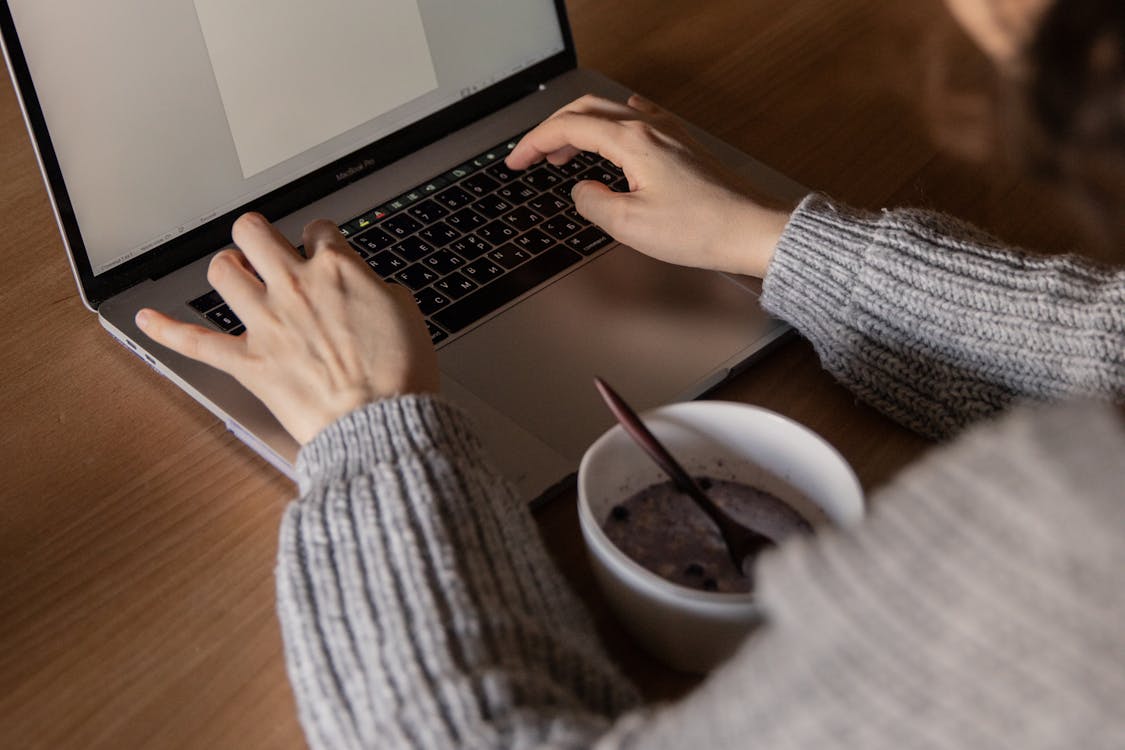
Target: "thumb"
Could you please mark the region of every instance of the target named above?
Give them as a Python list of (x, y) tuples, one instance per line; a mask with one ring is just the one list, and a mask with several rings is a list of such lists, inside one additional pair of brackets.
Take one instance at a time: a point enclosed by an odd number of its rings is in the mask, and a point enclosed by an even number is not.
[(619, 237), (622, 232), (626, 206), (633, 197), (630, 193), (615, 192), (601, 182), (593, 180), (585, 180), (576, 184), (572, 191), (572, 199), (578, 212), (584, 217), (615, 237)]

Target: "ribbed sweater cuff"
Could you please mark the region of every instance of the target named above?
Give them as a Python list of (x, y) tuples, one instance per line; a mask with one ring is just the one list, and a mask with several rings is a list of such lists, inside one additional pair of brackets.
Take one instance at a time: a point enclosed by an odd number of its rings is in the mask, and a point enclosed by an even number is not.
[(369, 404), (346, 415), (324, 429), (300, 451), (296, 466), (301, 496), (306, 494), (317, 484), (345, 481), (371, 471), (377, 464), (391, 464), (420, 455), (438, 453), (451, 457), (465, 457), (471, 460), (482, 457), (482, 446), (463, 412), (436, 395), (407, 395), (383, 400)]
[(871, 245), (881, 219), (879, 215), (861, 212), (833, 201), (821, 194), (810, 194), (795, 209), (780, 239), (763, 281), (762, 304), (768, 312), (789, 322), (810, 337), (821, 335), (826, 326), (844, 323), (853, 290), (862, 266), (866, 249)]

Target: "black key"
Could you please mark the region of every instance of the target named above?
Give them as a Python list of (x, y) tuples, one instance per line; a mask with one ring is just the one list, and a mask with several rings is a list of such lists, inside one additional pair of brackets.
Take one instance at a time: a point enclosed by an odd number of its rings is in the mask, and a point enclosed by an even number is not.
[(418, 261), (431, 254), (436, 250), (436, 246), (426, 242), (419, 236), (411, 236), (391, 248), (399, 255), (411, 262)]
[(227, 332), (228, 333), (233, 336), (239, 336), (245, 333), (246, 329), (245, 325), (240, 325)]
[(499, 187), (499, 183), (483, 173), (481, 174), (475, 174), (461, 182), (460, 187), (479, 197), (487, 194), (495, 190)]
[(533, 199), (526, 204), (528, 207), (544, 217), (549, 217), (565, 209), (572, 204), (548, 192)]
[(450, 299), (445, 296), (431, 287), (426, 287), (415, 294), (415, 300), (424, 316), (428, 316), (439, 309), (446, 306), (450, 303)]
[(412, 290), (418, 290), (428, 285), (438, 278), (438, 274), (419, 263), (416, 263), (395, 274), (394, 279)]
[(517, 238), (514, 242), (518, 246), (533, 253), (538, 253), (555, 245), (557, 241), (538, 230), (534, 229)]
[(434, 314), (434, 320), (448, 332), (457, 332), (581, 260), (581, 256), (564, 247), (558, 246), (530, 260), (494, 282), (470, 294)]
[(456, 254), (447, 250), (441, 250), (426, 258), (423, 263), (428, 266), (439, 275), (444, 275), (452, 272), (459, 268), (465, 264), (465, 260)]
[(521, 232), (530, 229), (543, 220), (543, 216), (527, 206), (521, 206), (504, 215), (503, 220)]
[[(358, 254), (360, 258), (366, 260), (371, 255), (371, 251), (359, 245), (353, 241), (348, 243), (357, 254)], [(299, 254), (307, 259), (307, 256), (302, 245), (296, 249)]]
[(435, 344), (449, 337), (449, 334), (442, 331), (442, 329), (426, 320), (425, 324), (426, 330), (430, 332), (430, 342)]
[(576, 159), (583, 161), (592, 166), (599, 164), (602, 159), (600, 156), (591, 152), (581, 152), (577, 155)]
[(558, 175), (545, 168), (540, 168), (522, 177), (522, 181), (534, 188), (540, 191), (545, 191), (550, 189), (562, 182), (562, 178)]
[(626, 178), (622, 177), (615, 182), (610, 186), (613, 191), (618, 192), (630, 192), (630, 186), (628, 181)]
[(417, 236), (439, 248), (460, 237), (461, 233), (444, 222), (439, 222), (419, 232)]
[(512, 204), (496, 194), (484, 197), (472, 206), (472, 209), (491, 219), (497, 218), (513, 208)]
[(568, 204), (572, 202), (572, 192), (574, 187), (577, 183), (577, 180), (573, 179), (568, 179), (556, 185), (552, 192), (564, 200), (568, 202)]
[(385, 279), (392, 276), (399, 271), (403, 269), (409, 264), (389, 251), (382, 251), (369, 257), (366, 262), (379, 276)]
[(427, 200), (410, 208), (409, 213), (413, 216), (421, 221), (425, 224), (430, 224), (448, 215), (449, 211), (444, 207), (432, 200)]
[(591, 226), (591, 222), (579, 213), (576, 208), (572, 207), (565, 212), (565, 216), (571, 221), (581, 227)]
[(473, 235), (468, 235), (460, 239), (449, 245), (448, 249), (455, 252), (465, 258), (470, 260), (475, 258), (492, 249), (493, 245)]
[(505, 163), (501, 162), (487, 169), (487, 173), (499, 182), (503, 184), (515, 180), (519, 173), (515, 170), (510, 169)]
[(475, 171), (477, 167), (470, 163), (466, 163), (449, 171), (441, 176), (444, 178), (450, 183), (455, 183)]
[(601, 248), (612, 242), (612, 238), (607, 235), (599, 229), (595, 227), (589, 227), (569, 238), (566, 242), (567, 246), (585, 255), (589, 255)]
[(458, 299), (479, 286), (477, 284), (458, 272), (454, 272), (434, 283), (433, 288), (444, 294), (452, 300)]
[(455, 210), (463, 207), (472, 202), (474, 198), (459, 187), (454, 186), (438, 194), (436, 200), (445, 207), (451, 210)]
[(444, 177), (437, 177), (423, 185), (418, 189), (422, 194), (428, 196), (436, 195), (442, 188), (446, 187), (449, 183)]
[(427, 320), (425, 323), (431, 338), (432, 343), (436, 344), (445, 339), (448, 335), (438, 327), (429, 321)]
[(582, 161), (577, 159), (574, 159), (562, 165), (552, 165), (551, 168), (562, 176), (566, 178), (574, 177), (578, 174), (588, 169), (588, 165)]
[(540, 194), (540, 192), (522, 182), (521, 180), (516, 180), (515, 182), (501, 187), (495, 194), (514, 205), (522, 203)]
[(470, 208), (465, 208), (453, 214), (445, 221), (451, 226), (463, 232), (469, 232), (487, 223), (487, 219), (480, 215)]
[(377, 252), (387, 248), (394, 243), (395, 239), (385, 232), (376, 228), (367, 231), (351, 240), (356, 245), (370, 252)]
[(619, 179), (621, 175), (600, 167), (595, 167), (580, 174), (577, 178), (579, 181), (586, 180), (593, 180), (601, 182), (607, 186), (611, 186)]
[(422, 228), (421, 224), (408, 215), (404, 213), (392, 217), (384, 221), (380, 227), (392, 236), (398, 239), (405, 237)]
[(206, 317), (214, 323), (225, 332), (230, 332), (243, 324), (226, 303), (221, 306), (207, 313)]
[(480, 237), (494, 245), (509, 241), (515, 238), (518, 233), (515, 229), (500, 221), (495, 221), (477, 230), (476, 234)]
[(200, 313), (204, 314), (216, 307), (223, 304), (223, 300), (217, 291), (212, 290), (207, 293), (187, 303)]
[(471, 262), (464, 267), (463, 272), (466, 276), (474, 281), (479, 285), (483, 285), (488, 283), (503, 275), (504, 269), (486, 257)]
[(510, 243), (508, 243), (488, 253), (487, 258), (501, 265), (507, 269), (511, 269), (530, 259), (533, 255), (529, 252), (517, 247)]
[(351, 237), (373, 226), (387, 216), (386, 211), (379, 209), (374, 209), (340, 228), (345, 237)]
[(565, 214), (560, 214), (541, 225), (543, 230), (552, 236), (558, 239), (565, 239), (576, 232), (580, 229), (580, 225), (572, 220)]

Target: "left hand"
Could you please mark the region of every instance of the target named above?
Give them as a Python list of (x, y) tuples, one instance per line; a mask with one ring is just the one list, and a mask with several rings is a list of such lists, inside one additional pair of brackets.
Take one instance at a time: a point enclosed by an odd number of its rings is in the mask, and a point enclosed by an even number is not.
[(290, 243), (260, 214), (245, 214), (234, 224), (233, 237), (239, 249), (227, 249), (213, 256), (207, 278), (246, 326), (246, 333), (237, 337), (178, 321), (151, 309), (140, 310), (135, 320), (144, 333), (162, 345), (231, 374), (266, 405), (300, 444), (305, 444), (335, 420), (377, 399), (410, 393), (435, 392), (440, 388), (436, 355), (412, 294), (402, 285), (384, 283), (353, 253), (335, 225), (323, 220), (305, 227), (303, 241), (309, 260), (302, 259)]

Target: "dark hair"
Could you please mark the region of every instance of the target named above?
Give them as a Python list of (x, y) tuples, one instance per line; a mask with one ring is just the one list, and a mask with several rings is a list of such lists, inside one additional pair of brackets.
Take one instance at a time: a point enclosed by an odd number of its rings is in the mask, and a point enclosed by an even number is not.
[(1114, 244), (1125, 243), (1125, 0), (1055, 0), (1044, 13), (1024, 55), (1025, 75), (1020, 75), (1029, 163), (1035, 172), (1068, 186)]

